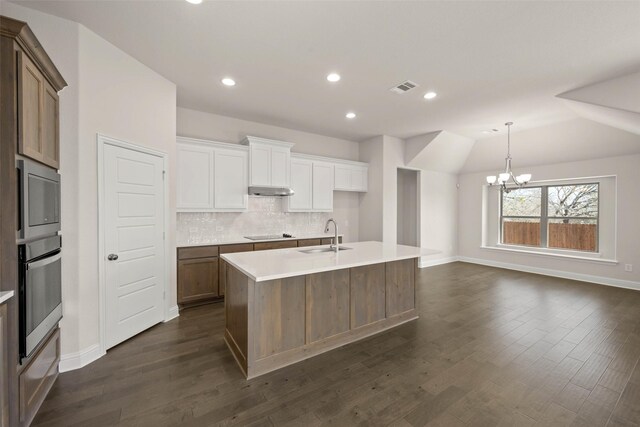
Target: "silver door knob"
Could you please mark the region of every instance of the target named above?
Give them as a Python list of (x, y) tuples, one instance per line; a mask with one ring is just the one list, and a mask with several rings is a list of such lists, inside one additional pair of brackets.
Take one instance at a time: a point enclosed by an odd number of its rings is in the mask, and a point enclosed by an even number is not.
[(118, 255), (116, 254), (109, 254), (107, 258), (109, 261), (113, 261), (118, 259)]

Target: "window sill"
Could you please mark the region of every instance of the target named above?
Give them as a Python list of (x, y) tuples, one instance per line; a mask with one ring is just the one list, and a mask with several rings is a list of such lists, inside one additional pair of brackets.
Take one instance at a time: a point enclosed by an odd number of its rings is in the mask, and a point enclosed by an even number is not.
[(590, 262), (595, 263), (617, 265), (619, 260), (585, 256), (570, 254), (564, 254), (553, 252), (549, 252), (541, 250), (528, 249), (513, 247), (506, 247), (503, 245), (499, 246), (481, 246), (481, 249), (525, 254), (556, 258)]

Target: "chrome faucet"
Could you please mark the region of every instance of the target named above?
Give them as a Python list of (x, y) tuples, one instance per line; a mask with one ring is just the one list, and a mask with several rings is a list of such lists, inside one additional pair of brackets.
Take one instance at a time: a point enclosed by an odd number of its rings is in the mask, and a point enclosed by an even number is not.
[(338, 226), (336, 222), (333, 218), (330, 218), (326, 223), (325, 229), (325, 233), (329, 232), (329, 224), (332, 223), (334, 224), (335, 234), (333, 241), (329, 248), (337, 253), (339, 251), (338, 230)]

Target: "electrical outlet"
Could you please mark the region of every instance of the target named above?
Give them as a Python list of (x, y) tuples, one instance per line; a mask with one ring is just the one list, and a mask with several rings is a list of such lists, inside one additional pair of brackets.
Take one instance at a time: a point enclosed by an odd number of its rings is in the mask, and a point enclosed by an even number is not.
[(224, 227), (222, 226), (216, 226), (216, 230), (217, 232), (221, 232), (224, 231)]
[(625, 270), (626, 272), (630, 272), (634, 271), (632, 269), (632, 264), (625, 264)]

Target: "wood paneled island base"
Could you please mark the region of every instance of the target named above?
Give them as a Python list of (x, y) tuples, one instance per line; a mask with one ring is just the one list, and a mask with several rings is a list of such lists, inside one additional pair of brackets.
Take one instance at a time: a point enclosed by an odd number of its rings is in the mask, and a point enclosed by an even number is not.
[(418, 318), (415, 306), (415, 276), (417, 265), (417, 258), (401, 260), (257, 282), (233, 266), (228, 269), (225, 309), (226, 320), (225, 340), (247, 379), (253, 378), (378, 333)]

